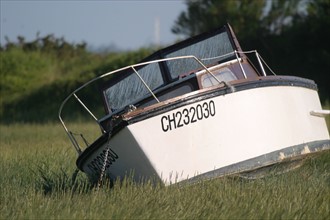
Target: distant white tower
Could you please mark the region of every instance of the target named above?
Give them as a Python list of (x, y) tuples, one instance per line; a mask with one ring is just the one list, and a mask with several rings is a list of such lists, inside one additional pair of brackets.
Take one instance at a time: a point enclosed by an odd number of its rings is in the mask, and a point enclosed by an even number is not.
[(155, 42), (154, 42), (156, 47), (159, 47), (160, 45), (160, 21), (159, 17), (156, 17), (155, 20), (154, 32), (155, 30), (154, 34)]

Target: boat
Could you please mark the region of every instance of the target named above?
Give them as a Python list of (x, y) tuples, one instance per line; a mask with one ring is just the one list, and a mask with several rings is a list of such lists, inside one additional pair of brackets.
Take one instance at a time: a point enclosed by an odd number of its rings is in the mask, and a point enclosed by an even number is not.
[[(288, 75), (276, 75), (256, 50), (250, 51), (243, 51), (230, 25), (226, 23), (224, 26), (182, 41), (158, 51), (147, 57), (137, 64), (130, 65), (95, 77), (69, 94), (60, 106), (59, 113), (60, 122), (78, 154), (76, 166), (94, 182), (106, 177), (112, 181), (121, 180), (128, 176), (137, 182), (153, 179), (167, 185), (194, 182), (203, 179), (212, 179), (228, 175), (249, 173), (270, 166), (290, 161), (294, 161), (330, 149), (329, 133), (325, 118), (330, 114), (329, 110), (322, 109), (316, 85), (313, 80)], [(71, 106), (70, 102), (78, 103), (81, 108), (91, 119), (95, 125), (92, 132), (97, 132), (91, 140), (87, 140), (89, 135), (70, 130), (63, 115), (65, 106)], [(94, 100), (91, 95), (98, 96)], [(101, 100), (98, 105), (95, 100)]]

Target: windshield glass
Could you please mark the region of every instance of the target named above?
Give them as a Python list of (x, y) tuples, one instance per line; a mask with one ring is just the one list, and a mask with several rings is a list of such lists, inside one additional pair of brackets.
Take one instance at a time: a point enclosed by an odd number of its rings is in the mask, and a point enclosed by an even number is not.
[[(122, 80), (115, 84), (104, 90), (104, 96), (106, 100), (107, 106), (110, 111), (124, 107), (130, 104), (146, 95), (149, 91), (148, 90), (140, 79), (132, 69), (131, 74), (130, 74)], [(152, 90), (160, 86), (164, 83), (163, 79), (158, 63), (153, 63), (155, 64), (150, 64), (139, 69), (136, 69), (142, 78), (150, 88)]]
[[(179, 56), (189, 55), (193, 55), (202, 60), (203, 64), (206, 65), (213, 64), (229, 58), (234, 54), (225, 55), (234, 51), (234, 49), (229, 39), (227, 32), (223, 32), (219, 34), (196, 43), (175, 51), (167, 54), (165, 57), (167, 58)], [(168, 61), (166, 62), (172, 78), (173, 79), (184, 73), (187, 73), (193, 70), (200, 69), (201, 65), (193, 59), (178, 59), (180, 60)]]

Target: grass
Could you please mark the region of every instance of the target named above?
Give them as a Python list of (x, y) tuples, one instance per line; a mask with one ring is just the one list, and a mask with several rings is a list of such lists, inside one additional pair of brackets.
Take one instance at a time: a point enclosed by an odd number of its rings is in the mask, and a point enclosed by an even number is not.
[[(71, 178), (76, 168), (75, 164), (76, 154), (60, 125), (51, 123), (42, 125), (32, 124), (22, 124), (0, 125), (0, 183), (1, 187), (0, 200), (0, 219), (124, 219), (269, 219), (330, 219), (330, 152), (325, 152), (318, 157), (306, 159), (304, 165), (296, 170), (289, 173), (256, 180), (248, 180), (237, 177), (230, 177), (201, 182), (191, 185), (184, 186), (175, 185), (168, 187), (146, 183), (142, 185), (137, 185), (128, 178), (121, 183), (116, 182), (112, 188), (105, 186), (99, 189), (93, 188), (83, 173), (78, 174), (77, 179), (73, 182)], [(89, 128), (90, 124), (76, 124), (79, 126)]]

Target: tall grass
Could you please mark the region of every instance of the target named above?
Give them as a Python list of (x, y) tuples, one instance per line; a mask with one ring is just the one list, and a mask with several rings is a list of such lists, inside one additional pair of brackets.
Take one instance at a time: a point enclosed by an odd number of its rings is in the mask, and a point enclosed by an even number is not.
[[(187, 186), (173, 185), (168, 187), (158, 184), (146, 183), (142, 185), (137, 185), (128, 178), (121, 183), (116, 182), (112, 188), (105, 185), (98, 189), (90, 185), (87, 179), (83, 173), (79, 173), (75, 181), (71, 178), (74, 173), (76, 155), (60, 125), (56, 124), (46, 124), (42, 125), (30, 124), (15, 124), (11, 125), (0, 125), (0, 184), (1, 188), (0, 199), (0, 219), (99, 219), (103, 218), (112, 219), (206, 219), (236, 219), (240, 218), (249, 219), (330, 219), (330, 153), (326, 152), (316, 157), (306, 159), (302, 167), (289, 173), (256, 180), (248, 180), (237, 177), (230, 177), (201, 182)], [(77, 124), (73, 126), (89, 127), (89, 124)]]

